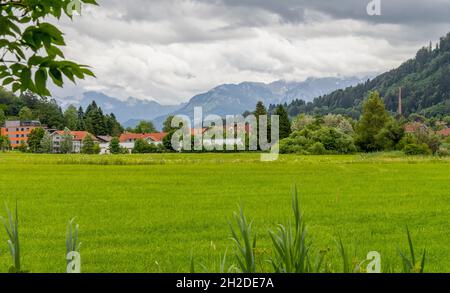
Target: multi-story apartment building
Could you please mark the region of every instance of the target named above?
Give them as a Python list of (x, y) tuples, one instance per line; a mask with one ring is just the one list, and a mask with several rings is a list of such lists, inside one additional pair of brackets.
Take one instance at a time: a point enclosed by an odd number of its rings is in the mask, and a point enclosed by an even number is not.
[(26, 143), (29, 135), (34, 128), (42, 127), (40, 121), (5, 121), (5, 127), (1, 128), (1, 135), (9, 137), (10, 143), (12, 148), (18, 148), (22, 143)]

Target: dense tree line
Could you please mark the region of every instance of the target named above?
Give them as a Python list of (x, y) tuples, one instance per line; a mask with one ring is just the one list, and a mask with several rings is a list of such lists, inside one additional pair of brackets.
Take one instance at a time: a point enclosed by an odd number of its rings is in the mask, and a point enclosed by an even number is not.
[(21, 95), (17, 96), (2, 88), (0, 88), (0, 118), (4, 115), (3, 121), (8, 117), (11, 119), (25, 119), (23, 120), (37, 119), (41, 121), (41, 123), (47, 125), (52, 128), (64, 128), (64, 119), (62, 111), (54, 99), (44, 98), (46, 97), (40, 97), (28, 92)]
[[(394, 118), (385, 107), (385, 102), (380, 98), (380, 94), (376, 91), (370, 93), (369, 98), (362, 104), (362, 114), (360, 120), (355, 120), (348, 116), (329, 114), (325, 116), (301, 114), (293, 120), (292, 125), (293, 134), (280, 142), (280, 152), (285, 153), (310, 154), (344, 154), (357, 152), (402, 151), (408, 155), (426, 155), (433, 154), (446, 155), (450, 154), (449, 138), (443, 138), (436, 134), (435, 130), (450, 126), (450, 117), (448, 116), (434, 123), (435, 127), (431, 127), (430, 120), (420, 115), (411, 115), (409, 121), (401, 117)], [(405, 124), (419, 121), (421, 126), (411, 133), (405, 133)]]

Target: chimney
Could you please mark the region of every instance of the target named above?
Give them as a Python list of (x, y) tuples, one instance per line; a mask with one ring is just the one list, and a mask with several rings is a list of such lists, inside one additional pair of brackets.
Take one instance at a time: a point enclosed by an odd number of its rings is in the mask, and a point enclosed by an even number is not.
[(402, 87), (400, 87), (399, 90), (398, 108), (398, 113), (401, 117), (403, 113), (402, 114), (403, 110), (402, 112)]

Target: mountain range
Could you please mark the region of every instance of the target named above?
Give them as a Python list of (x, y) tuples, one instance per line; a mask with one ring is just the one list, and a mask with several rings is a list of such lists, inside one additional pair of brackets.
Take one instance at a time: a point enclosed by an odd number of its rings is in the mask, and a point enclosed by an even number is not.
[(272, 83), (245, 82), (238, 84), (224, 84), (216, 87), (207, 92), (194, 96), (185, 104), (174, 106), (162, 105), (154, 101), (148, 101), (130, 97), (124, 101), (98, 92), (86, 92), (80, 97), (67, 97), (63, 99), (57, 99), (58, 103), (64, 108), (71, 104), (77, 107), (81, 106), (85, 108), (94, 101), (107, 113), (114, 113), (119, 121), (126, 127), (133, 127), (141, 120), (152, 120), (157, 128), (161, 128), (162, 124), (168, 115), (186, 115), (192, 118), (195, 107), (203, 107), (203, 115), (214, 114), (222, 116), (227, 115), (241, 114), (246, 111), (253, 110), (258, 101), (263, 101), (265, 105), (289, 103), (294, 100), (299, 99), (311, 101), (315, 98), (332, 92), (338, 89), (346, 88), (360, 83), (362, 79), (355, 77), (330, 77), (326, 78), (310, 78), (302, 82), (289, 82), (280, 80)]
[(81, 97), (74, 97), (56, 98), (58, 104), (60, 104), (62, 108), (66, 108), (70, 105), (72, 105), (85, 108), (94, 101), (100, 106), (105, 113), (114, 113), (118, 121), (122, 123), (124, 127), (133, 127), (138, 124), (142, 120), (152, 120), (157, 117), (169, 114), (184, 106), (184, 104), (175, 106), (162, 105), (157, 102), (138, 99), (136, 98), (130, 97), (125, 100), (121, 100), (118, 98), (112, 97), (100, 92), (89, 91), (84, 93)]

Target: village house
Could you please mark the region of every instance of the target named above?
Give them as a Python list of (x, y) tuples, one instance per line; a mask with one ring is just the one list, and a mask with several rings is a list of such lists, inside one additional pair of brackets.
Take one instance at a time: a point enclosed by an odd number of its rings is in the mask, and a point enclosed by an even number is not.
[[(98, 143), (98, 139), (87, 131), (71, 131), (69, 132), (72, 137), (73, 141), (73, 148), (72, 152), (75, 153), (81, 153), (81, 151), (83, 147), (83, 141), (88, 135), (91, 136), (95, 143)], [(51, 135), (53, 142), (53, 148), (55, 153), (60, 153), (61, 142), (64, 140), (64, 136), (65, 132), (63, 131), (56, 131), (51, 134)]]
[[(126, 149), (128, 153), (131, 153), (134, 148), (136, 140), (142, 139), (146, 141), (151, 144), (160, 145), (163, 143), (163, 140), (167, 133), (153, 133), (149, 134), (145, 133), (141, 134), (129, 133), (123, 133), (119, 138), (120, 146), (124, 149)], [(100, 154), (108, 154), (109, 150), (110, 142), (112, 138), (108, 141), (107, 141), (102, 138), (99, 145), (100, 147)]]
[(39, 121), (5, 121), (5, 127), (2, 127), (0, 131), (0, 135), (8, 137), (12, 148), (18, 148), (22, 144), (27, 143), (28, 137), (32, 130), (40, 127), (44, 128)]

